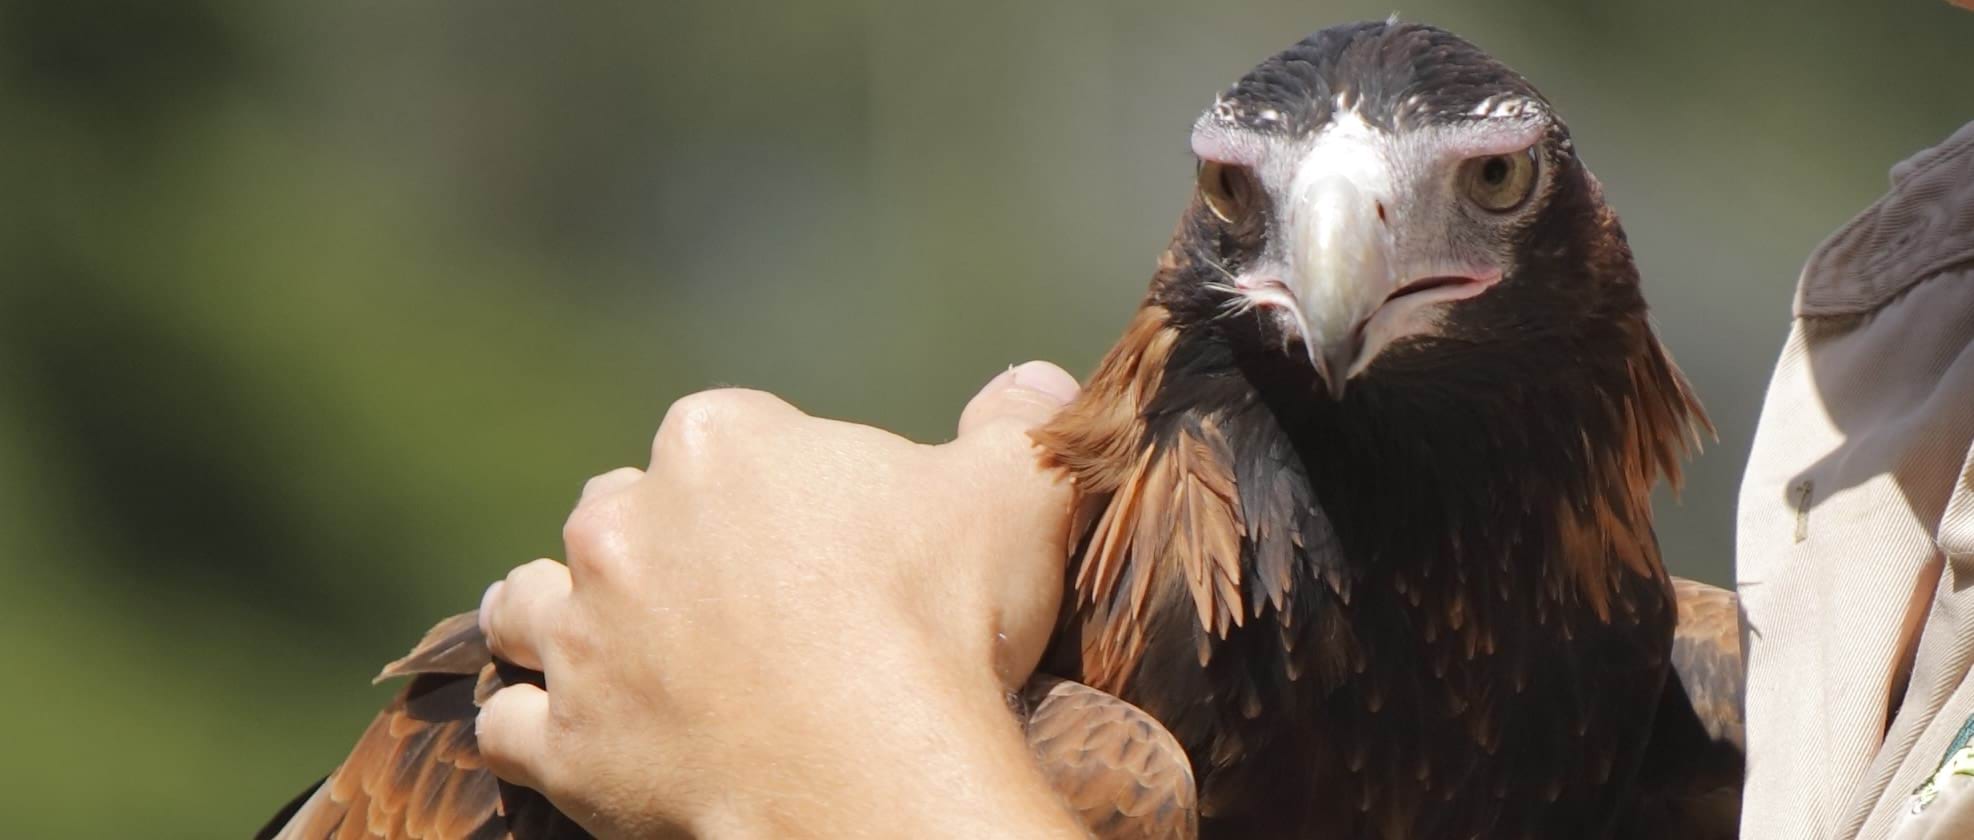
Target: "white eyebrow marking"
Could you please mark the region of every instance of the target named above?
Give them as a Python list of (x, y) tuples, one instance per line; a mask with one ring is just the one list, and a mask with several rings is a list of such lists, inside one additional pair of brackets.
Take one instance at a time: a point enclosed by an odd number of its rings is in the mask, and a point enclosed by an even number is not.
[(1542, 122), (1523, 119), (1503, 122), (1484, 121), (1453, 125), (1431, 127), (1422, 132), (1419, 139), (1437, 152), (1440, 160), (1448, 161), (1502, 154), (1516, 153), (1533, 145), (1541, 140), (1546, 130)]
[(1511, 94), (1505, 94), (1487, 98), (1478, 103), (1467, 113), (1471, 116), (1489, 118), (1508, 118), (1525, 116), (1532, 117), (1539, 115), (1543, 110), (1543, 106), (1536, 100), (1523, 96)]
[(1246, 166), (1257, 166), (1263, 162), (1267, 149), (1266, 143), (1256, 133), (1213, 114), (1203, 116), (1196, 124), (1190, 139), (1192, 153), (1199, 159)]

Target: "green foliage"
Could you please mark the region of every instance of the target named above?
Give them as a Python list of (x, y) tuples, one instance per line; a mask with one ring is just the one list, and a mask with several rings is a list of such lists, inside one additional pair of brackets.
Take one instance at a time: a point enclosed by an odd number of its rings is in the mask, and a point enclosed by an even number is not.
[[(238, 837), (340, 757), (385, 694), (363, 682), (437, 617), (466, 607), (507, 567), (557, 551), (560, 520), (587, 475), (641, 460), (669, 400), (716, 383), (766, 387), (815, 412), (879, 423), (925, 440), (943, 437), (963, 397), (1005, 364), (1042, 356), (1085, 370), (1121, 328), (1190, 185), (1184, 130), (1214, 92), (1264, 54), (1323, 24), (1389, 12), (1373, 3), (1260, 2), (1239, 15), (1206, 3), (664, 3), (606, 9), (517, 3), (294, 4), (29, 1), (0, 3), (0, 512), (0, 650), (1, 788), (9, 837)], [(1469, 34), (1545, 84), (1631, 227), (1666, 334), (1719, 420), (1724, 442), (1697, 466), (1685, 506), (1664, 514), (1674, 567), (1713, 581), (1728, 580), (1734, 483), (1800, 259), (1816, 240), (1877, 194), (1886, 167), (1966, 119), (1961, 61), (1974, 18), (1922, 0), (1784, 7), (1789, 17), (1699, 4), (1431, 3), (1403, 10)]]

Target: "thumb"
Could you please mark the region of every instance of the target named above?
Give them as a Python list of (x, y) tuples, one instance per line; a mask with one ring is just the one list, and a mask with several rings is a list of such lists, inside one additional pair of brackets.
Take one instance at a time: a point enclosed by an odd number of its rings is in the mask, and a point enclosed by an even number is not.
[(1071, 498), (1071, 486), (1061, 474), (1045, 467), (1029, 431), (1049, 421), (1080, 392), (1076, 380), (1060, 368), (1045, 362), (1029, 362), (1002, 373), (984, 387), (962, 411), (958, 440), (943, 449), (957, 460), (954, 466), (969, 478), (980, 523), (991, 523), (985, 532), (966, 537), (994, 571), (985, 586), (996, 613), (993, 665), (1004, 687), (1011, 690), (1023, 684), (1041, 657), (1059, 612)]
[(1075, 378), (1056, 365), (1041, 361), (1032, 361), (1011, 368), (997, 376), (972, 398), (961, 414), (958, 430), (960, 437), (968, 437), (996, 424), (1009, 423), (1024, 431), (1046, 422), (1079, 393), (1080, 387)]

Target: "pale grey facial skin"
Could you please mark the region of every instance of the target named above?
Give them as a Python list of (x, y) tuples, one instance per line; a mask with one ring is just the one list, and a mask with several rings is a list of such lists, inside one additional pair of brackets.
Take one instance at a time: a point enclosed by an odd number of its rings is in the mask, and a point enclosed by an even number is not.
[(1193, 149), (1201, 159), (1242, 166), (1252, 171), (1266, 194), (1272, 221), (1262, 253), (1229, 279), (1240, 305), (1275, 313), (1285, 336), (1299, 337), (1310, 360), (1335, 397), (1391, 343), (1410, 336), (1433, 335), (1448, 304), (1483, 293), (1513, 269), (1512, 233), (1531, 218), (1552, 183), (1539, 155), (1532, 198), (1504, 213), (1479, 207), (1462, 192), (1462, 163), (1491, 156), (1524, 154), (1544, 137), (1550, 117), (1540, 102), (1520, 98), (1482, 103), (1467, 122), (1392, 132), (1374, 127), (1340, 103), (1331, 121), (1309, 136), (1292, 138), (1258, 132), (1209, 112), (1194, 126)]

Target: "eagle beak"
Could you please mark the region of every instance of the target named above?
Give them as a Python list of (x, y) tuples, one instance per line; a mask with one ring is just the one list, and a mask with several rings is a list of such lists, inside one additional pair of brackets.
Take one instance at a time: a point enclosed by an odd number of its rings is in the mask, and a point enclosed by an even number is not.
[(1334, 173), (1298, 187), (1290, 221), (1292, 232), (1292, 293), (1296, 300), (1308, 357), (1334, 399), (1342, 399), (1347, 381), (1368, 364), (1375, 347), (1366, 347), (1366, 324), (1397, 287), (1393, 238), (1384, 206), (1343, 174)]
[(1381, 199), (1344, 173), (1331, 171), (1299, 183), (1288, 219), (1291, 236), (1287, 294), (1293, 298), (1292, 316), (1298, 322), (1309, 360), (1334, 399), (1342, 400), (1348, 381), (1363, 372), (1386, 347), (1403, 338), (1437, 333), (1442, 305), (1478, 295), (1503, 279), (1499, 268), (1478, 263), (1443, 261), (1407, 263), (1397, 253), (1394, 220)]

